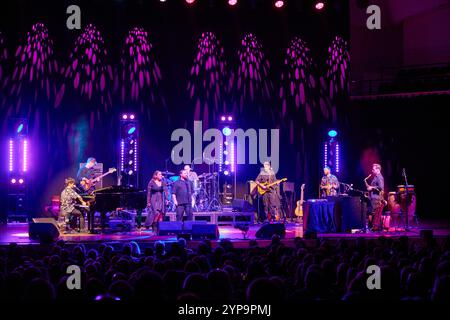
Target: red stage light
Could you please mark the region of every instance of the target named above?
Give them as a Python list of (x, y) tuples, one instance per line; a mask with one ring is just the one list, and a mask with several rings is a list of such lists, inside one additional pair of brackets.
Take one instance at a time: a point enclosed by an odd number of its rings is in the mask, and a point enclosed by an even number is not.
[(193, 4), (195, 1), (196, 0), (185, 0), (187, 4)]
[(318, 10), (322, 10), (323, 9), (325, 5), (324, 2), (318, 2), (315, 4), (315, 8)]
[(231, 6), (233, 6), (237, 4), (237, 0), (228, 0), (228, 4)]
[(282, 0), (276, 0), (274, 4), (276, 8), (282, 8), (284, 5), (284, 1)]

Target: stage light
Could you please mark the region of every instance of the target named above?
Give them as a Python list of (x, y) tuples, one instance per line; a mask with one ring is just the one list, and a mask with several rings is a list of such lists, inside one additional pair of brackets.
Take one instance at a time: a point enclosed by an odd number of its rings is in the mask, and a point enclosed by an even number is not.
[(185, 0), (187, 4), (193, 4), (195, 1), (196, 0)]
[(223, 115), (221, 118), (221, 121), (225, 121), (226, 119), (225, 115), (224, 117)]
[(237, 4), (237, 0), (228, 0), (228, 4), (231, 6), (233, 6)]
[(228, 118), (228, 121), (232, 121), (233, 119), (232, 115), (231, 117), (230, 115)]
[(124, 169), (124, 153), (125, 145), (124, 140), (121, 140), (121, 171), (125, 170)]
[(224, 127), (222, 130), (222, 132), (224, 136), (228, 136), (231, 135), (232, 131), (229, 127)]
[(14, 145), (12, 138), (10, 141), (9, 139), (9, 172), (12, 172), (13, 170), (13, 159), (14, 161), (13, 153), (14, 147), (13, 149)]
[(134, 140), (130, 140), (130, 141), (131, 146), (134, 142)]
[(19, 179), (19, 184), (23, 184), (24, 182), (24, 180), (23, 179)]
[(129, 170), (128, 173), (128, 175), (132, 175), (133, 174), (133, 170)]
[(229, 165), (229, 161), (227, 159), (224, 163), (225, 165)]
[(134, 150), (129, 150), (129, 153), (130, 155), (134, 153)]
[(317, 2), (315, 5), (315, 9), (320, 10), (322, 10), (324, 8), (325, 4), (324, 2)]
[(27, 140), (23, 140), (23, 172), (27, 172), (28, 166), (28, 144)]
[(230, 157), (231, 171), (232, 172), (236, 171), (235, 170), (235, 159), (234, 161), (235, 156), (234, 143), (231, 143)]
[(160, 2), (166, 2), (166, 0), (160, 0)]
[(122, 119), (126, 120), (127, 118), (128, 120), (128, 117), (125, 113), (122, 117)]
[(135, 119), (135, 115), (133, 114), (131, 114), (130, 117), (131, 120), (134, 120)]
[(274, 4), (276, 8), (282, 8), (284, 5), (284, 1), (282, 0), (276, 0)]
[(228, 141), (225, 141), (224, 144), (225, 145), (227, 146), (228, 145)]
[(16, 179), (14, 177), (12, 180), (11, 178), (11, 183), (14, 184), (16, 183)]
[(325, 142), (324, 147), (324, 166), (327, 166), (328, 164), (328, 144), (329, 143)]
[(336, 137), (337, 135), (337, 131), (335, 130), (332, 130), (328, 131), (328, 136), (332, 138)]
[(132, 126), (134, 127), (132, 127), (128, 130), (128, 134), (130, 135), (134, 133), (136, 131), (136, 127)]
[(131, 160), (127, 163), (130, 165), (134, 164), (133, 163), (133, 160)]
[(223, 154), (226, 155), (228, 154), (228, 151), (224, 150), (226, 151), (223, 151)]
[(17, 133), (20, 134), (24, 127), (24, 124), (22, 123), (18, 126), (17, 131)]
[(228, 170), (225, 170), (224, 173), (224, 175), (228, 176), (230, 174)]
[(336, 166), (335, 170), (338, 174), (339, 172), (339, 145), (337, 142), (336, 147), (336, 163), (335, 168)]

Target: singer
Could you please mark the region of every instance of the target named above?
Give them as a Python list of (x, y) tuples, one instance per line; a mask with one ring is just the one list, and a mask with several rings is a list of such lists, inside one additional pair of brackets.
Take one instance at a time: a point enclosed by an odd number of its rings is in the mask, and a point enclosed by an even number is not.
[[(377, 164), (372, 164), (372, 172), (369, 176), (364, 179), (370, 197), (371, 203), (371, 213), (369, 216), (369, 228), (373, 231), (379, 231), (381, 228), (381, 211), (379, 207), (383, 205), (382, 203), (384, 190), (384, 178), (381, 173), (381, 165)], [(372, 178), (370, 186), (367, 181), (371, 176)]]

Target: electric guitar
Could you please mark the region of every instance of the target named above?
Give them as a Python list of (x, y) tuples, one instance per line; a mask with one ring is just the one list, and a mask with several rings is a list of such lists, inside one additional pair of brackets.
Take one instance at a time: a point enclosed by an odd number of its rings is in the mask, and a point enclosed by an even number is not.
[(109, 170), (103, 174), (97, 177), (90, 179), (84, 178), (80, 181), (80, 185), (83, 189), (83, 190), (87, 191), (93, 187), (99, 181), (104, 177), (109, 174), (113, 173), (117, 171), (115, 168), (109, 168)]
[(295, 215), (298, 217), (303, 217), (303, 210), (304, 196), (304, 192), (305, 184), (302, 184), (301, 187), (301, 195), (300, 200), (297, 201), (297, 205), (295, 209)]
[[(260, 185), (258, 185), (258, 193), (259, 195), (263, 195), (271, 190), (271, 186), (272, 188), (273, 186), (281, 183), (288, 180), (286, 179), (288, 178), (285, 178), (278, 180), (271, 183), (266, 182), (262, 183), (259, 183), (262, 185)], [(262, 188), (261, 186), (265, 186), (266, 188), (267, 189)]]

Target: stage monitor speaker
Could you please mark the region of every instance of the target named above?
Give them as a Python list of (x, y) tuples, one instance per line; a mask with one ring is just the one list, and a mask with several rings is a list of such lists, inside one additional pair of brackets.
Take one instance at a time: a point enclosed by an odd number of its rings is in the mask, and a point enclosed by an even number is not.
[(256, 238), (261, 239), (271, 239), (274, 234), (278, 235), (282, 238), (284, 238), (286, 233), (285, 225), (282, 223), (276, 223), (272, 224), (267, 224), (262, 226), (256, 233)]
[(180, 221), (160, 221), (158, 225), (159, 232), (158, 233), (159, 236), (168, 235), (176, 235), (182, 232), (182, 222)]
[(361, 203), (360, 197), (339, 197), (339, 202), (341, 206), (342, 214), (342, 219), (341, 232), (349, 232), (353, 229), (364, 229), (366, 221), (366, 208), (365, 203)]
[(52, 218), (33, 218), (33, 221), (29, 225), (29, 238), (34, 240), (38, 240), (41, 242), (49, 242), (56, 241), (60, 235), (56, 221)]
[(219, 238), (219, 230), (217, 225), (215, 224), (193, 224), (192, 227), (192, 239), (194, 240), (198, 240), (205, 239), (214, 240)]
[(233, 199), (233, 204), (232, 202), (233, 210), (233, 211), (238, 212), (251, 212), (255, 211), (254, 207), (249, 203), (249, 201), (242, 199)]

